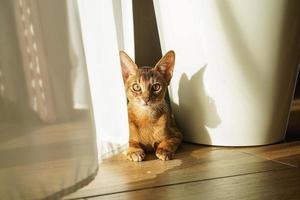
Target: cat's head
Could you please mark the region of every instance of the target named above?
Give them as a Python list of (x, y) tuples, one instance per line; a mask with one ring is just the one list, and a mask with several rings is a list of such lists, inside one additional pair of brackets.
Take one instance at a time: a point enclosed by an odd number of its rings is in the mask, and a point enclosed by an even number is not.
[(172, 76), (175, 60), (175, 55), (174, 51), (170, 51), (165, 54), (158, 62), (154, 67), (138, 67), (124, 51), (120, 51), (120, 55), (122, 71), (123, 78), (127, 97), (130, 102), (144, 107), (149, 106), (154, 106), (160, 104), (164, 100), (164, 96)]

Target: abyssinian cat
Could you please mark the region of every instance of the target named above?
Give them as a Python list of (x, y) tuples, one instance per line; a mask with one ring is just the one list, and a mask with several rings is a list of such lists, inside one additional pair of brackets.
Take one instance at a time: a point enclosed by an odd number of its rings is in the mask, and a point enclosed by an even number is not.
[(120, 55), (122, 71), (126, 93), (128, 100), (128, 111), (130, 135), (129, 142), (129, 147), (127, 151), (127, 158), (132, 161), (140, 161), (144, 160), (146, 155), (145, 152), (155, 151), (157, 157), (162, 160), (168, 160), (172, 159), (176, 151), (182, 140), (182, 135), (176, 126), (164, 97), (168, 86), (171, 79), (175, 62), (175, 55), (174, 51), (170, 51), (165, 54), (154, 67), (138, 67), (125, 52), (120, 51)]

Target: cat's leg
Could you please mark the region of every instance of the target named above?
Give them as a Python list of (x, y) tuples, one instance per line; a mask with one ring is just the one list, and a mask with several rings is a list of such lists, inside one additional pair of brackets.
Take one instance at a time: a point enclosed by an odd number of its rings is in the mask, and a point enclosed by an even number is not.
[(140, 145), (138, 141), (138, 131), (134, 124), (133, 123), (129, 123), (130, 135), (129, 146), (127, 152), (127, 159), (132, 161), (139, 162), (144, 160), (146, 156), (145, 152), (144, 151)]
[(173, 159), (174, 156), (177, 149), (181, 143), (182, 141), (182, 134), (175, 128), (172, 130), (172, 134), (161, 142), (159, 144), (156, 149), (156, 155), (159, 159), (164, 160), (169, 160)]

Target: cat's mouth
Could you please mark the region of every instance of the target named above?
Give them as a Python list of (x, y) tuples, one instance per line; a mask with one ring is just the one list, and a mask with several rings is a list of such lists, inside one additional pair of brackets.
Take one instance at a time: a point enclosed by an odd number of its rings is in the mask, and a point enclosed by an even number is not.
[(157, 101), (150, 101), (146, 102), (142, 101), (139, 103), (142, 107), (151, 107), (156, 105), (160, 103)]
[(149, 99), (145, 100), (141, 99), (140, 101), (139, 99), (139, 104), (144, 107), (150, 106), (152, 103)]
[(135, 104), (142, 108), (147, 108), (151, 107), (156, 106), (161, 103), (161, 101), (154, 99), (153, 99), (146, 101), (142, 99), (135, 99), (134, 102)]
[(153, 104), (150, 102), (141, 102), (140, 104), (145, 107), (150, 106)]

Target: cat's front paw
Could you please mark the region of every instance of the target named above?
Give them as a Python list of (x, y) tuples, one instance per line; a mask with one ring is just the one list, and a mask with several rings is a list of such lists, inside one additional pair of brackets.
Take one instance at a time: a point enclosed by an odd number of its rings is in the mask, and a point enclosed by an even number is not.
[(173, 159), (175, 153), (163, 148), (157, 148), (156, 153), (156, 155), (159, 159), (164, 160), (164, 161)]
[(127, 159), (132, 161), (139, 162), (143, 161), (144, 160), (146, 156), (143, 150), (140, 150), (136, 151), (131, 151), (127, 152)]

